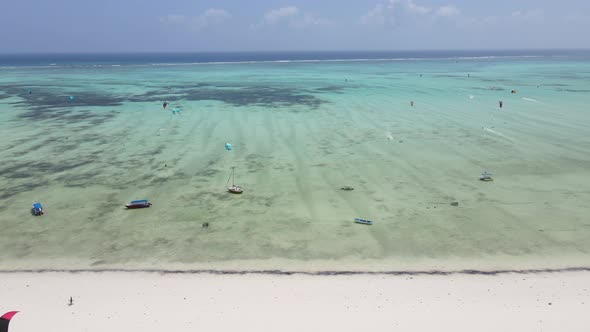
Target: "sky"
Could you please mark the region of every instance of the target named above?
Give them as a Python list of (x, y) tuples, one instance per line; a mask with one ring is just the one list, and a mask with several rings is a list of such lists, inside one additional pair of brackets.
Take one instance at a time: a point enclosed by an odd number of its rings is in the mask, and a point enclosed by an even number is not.
[(92, 0), (0, 0), (0, 53), (187, 52), (345, 50), (438, 50), (590, 48), (590, 0), (298, 0)]

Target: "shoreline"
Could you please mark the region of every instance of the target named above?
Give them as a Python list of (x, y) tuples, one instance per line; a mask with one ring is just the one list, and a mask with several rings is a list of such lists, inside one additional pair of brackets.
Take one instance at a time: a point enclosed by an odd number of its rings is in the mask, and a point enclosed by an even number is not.
[[(243, 275), (128, 273), (24, 273), (4, 274), (0, 286), (1, 301), (0, 311), (20, 310), (11, 322), (10, 332), (36, 331), (49, 327), (53, 330), (68, 331), (193, 331), (198, 328), (214, 331), (236, 330), (245, 331), (283, 331), (322, 330), (355, 331), (362, 329), (417, 331), (433, 330), (476, 331), (585, 331), (590, 323), (590, 316), (585, 315), (590, 304), (588, 272), (543, 273), (530, 275), (513, 274), (493, 275), (418, 275), (348, 275), (326, 276), (294, 275)], [(74, 305), (67, 305), (71, 296)]]
[(562, 253), (551, 256), (529, 255), (494, 255), (479, 257), (423, 258), (408, 256), (403, 257), (367, 258), (350, 256), (343, 259), (324, 259), (298, 260), (275, 257), (264, 259), (211, 260), (199, 262), (128, 260), (121, 262), (108, 262), (108, 257), (98, 265), (95, 259), (70, 257), (38, 258), (24, 257), (20, 259), (4, 257), (0, 266), (0, 273), (45, 273), (58, 272), (77, 273), (81, 272), (150, 273), (175, 274), (205, 274), (209, 273), (233, 275), (250, 274), (287, 275), (459, 275), (463, 274), (482, 275), (496, 275), (509, 273), (530, 274), (547, 272), (552, 273), (590, 271), (587, 255), (575, 255), (571, 253)]
[(101, 269), (16, 269), (12, 270), (0, 269), (0, 275), (5, 274), (49, 274), (53, 273), (74, 274), (87, 273), (91, 274), (106, 273), (120, 274), (135, 273), (141, 273), (167, 275), (264, 275), (287, 276), (295, 275), (304, 276), (356, 276), (360, 275), (373, 276), (438, 276), (471, 275), (491, 276), (511, 274), (529, 275), (532, 274), (554, 274), (561, 273), (590, 272), (590, 267), (567, 267), (554, 269), (550, 268), (538, 269), (512, 269), (490, 270), (465, 269), (459, 270), (386, 270), (378, 271), (344, 270), (306, 271), (274, 269), (264, 270), (240, 270), (206, 269), (189, 269), (185, 270), (169, 269), (152, 269), (148, 268), (140, 269), (113, 268)]

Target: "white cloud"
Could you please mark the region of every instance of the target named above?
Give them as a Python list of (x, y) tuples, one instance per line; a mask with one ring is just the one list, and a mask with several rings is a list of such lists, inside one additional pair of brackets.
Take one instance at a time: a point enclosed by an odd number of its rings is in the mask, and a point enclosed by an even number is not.
[(436, 15), (444, 17), (449, 17), (456, 16), (460, 14), (460, 12), (458, 8), (452, 5), (448, 5), (440, 7), (436, 11)]
[(206, 28), (211, 25), (218, 24), (232, 17), (226, 10), (220, 9), (211, 8), (206, 10), (203, 14), (193, 19), (191, 23), (191, 27), (196, 30), (200, 30)]
[(326, 25), (331, 23), (329, 20), (318, 17), (312, 14), (303, 12), (298, 8), (294, 6), (286, 6), (280, 8), (271, 10), (265, 13), (261, 22), (252, 26), (252, 28), (257, 29), (267, 26), (279, 25), (280, 24), (285, 24), (294, 29), (304, 29), (311, 26), (322, 25)]
[(359, 18), (359, 23), (366, 25), (381, 25), (397, 23), (398, 20), (404, 15), (412, 16), (441, 17), (448, 17), (455, 16), (460, 14), (460, 10), (456, 7), (452, 5), (436, 6), (427, 6), (416, 3), (414, 0), (389, 0), (386, 5), (378, 4), (373, 8)]
[(372, 24), (383, 25), (386, 23), (386, 10), (381, 4), (377, 4), (374, 8), (370, 10), (365, 14), (360, 17), (359, 21), (361, 24), (370, 25)]
[(543, 23), (545, 19), (545, 15), (542, 9), (533, 9), (531, 10), (520, 10), (514, 11), (505, 15), (500, 15), (481, 17), (476, 17), (466, 18), (459, 23), (460, 26), (464, 28), (473, 27), (479, 27), (484, 28), (492, 26), (517, 27), (517, 26), (537, 24)]
[(512, 12), (511, 16), (516, 19), (528, 21), (526, 20), (532, 20), (536, 21), (543, 20), (544, 18), (544, 14), (543, 10), (539, 9), (532, 9), (534, 10), (520, 11), (521, 10)]
[(412, 13), (423, 15), (431, 13), (434, 9), (431, 7), (422, 6), (415, 4), (413, 0), (407, 0), (405, 4), (401, 4), (406, 6), (407, 10)]
[(264, 22), (268, 24), (274, 24), (284, 19), (291, 17), (297, 16), (300, 12), (298, 8), (294, 6), (288, 6), (268, 11), (264, 16)]
[(183, 15), (169, 14), (163, 17), (159, 17), (159, 21), (165, 24), (178, 25), (186, 27), (197, 31), (202, 30), (211, 26), (219, 24), (226, 20), (231, 18), (231, 14), (223, 9), (210, 8), (208, 9), (200, 15), (192, 17), (190, 17)]

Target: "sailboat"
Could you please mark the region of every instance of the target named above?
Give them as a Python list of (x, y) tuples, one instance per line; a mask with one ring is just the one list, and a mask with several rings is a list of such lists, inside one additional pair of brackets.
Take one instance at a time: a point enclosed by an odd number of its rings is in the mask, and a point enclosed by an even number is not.
[[(243, 191), (244, 190), (240, 187), (242, 186), (235, 185), (234, 180), (234, 174), (235, 166), (231, 168), (232, 170), (229, 178), (226, 184), (226, 187), (229, 192), (236, 194), (241, 194)], [(232, 180), (232, 184), (231, 186), (227, 186), (229, 183), (230, 179)]]

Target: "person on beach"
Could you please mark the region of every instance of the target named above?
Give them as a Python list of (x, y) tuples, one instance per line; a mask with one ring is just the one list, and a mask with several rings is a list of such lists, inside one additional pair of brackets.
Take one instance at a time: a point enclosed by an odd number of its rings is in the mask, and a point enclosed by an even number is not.
[(499, 107), (502, 108), (503, 106), (503, 101), (500, 100), (499, 103)]
[(167, 109), (166, 108), (168, 104), (167, 101), (164, 101), (163, 105), (163, 109)]
[(411, 101), (410, 104), (412, 108), (414, 105), (414, 101)]

